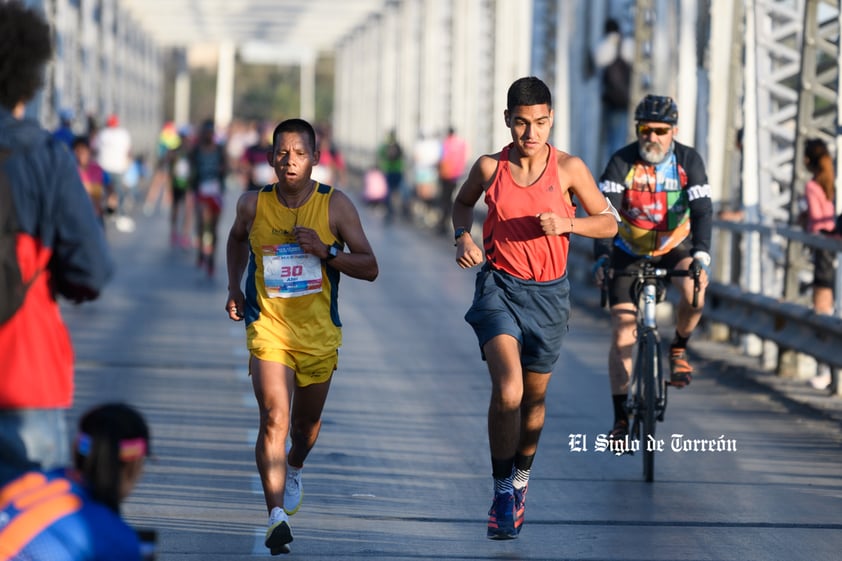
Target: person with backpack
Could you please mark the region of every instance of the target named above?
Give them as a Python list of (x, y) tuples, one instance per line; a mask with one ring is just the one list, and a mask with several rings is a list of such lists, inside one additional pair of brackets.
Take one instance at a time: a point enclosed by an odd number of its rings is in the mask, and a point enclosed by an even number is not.
[(15, 0), (0, 3), (0, 60), (0, 179), (0, 321), (0, 485), (27, 469), (49, 469), (65, 464), (69, 456), (65, 411), (73, 404), (74, 358), (69, 334), (61, 316), (56, 294), (78, 303), (97, 298), (114, 271), (103, 231), (79, 175), (72, 151), (34, 120), (25, 117), (27, 103), (41, 87), (45, 67), (52, 55), (51, 30), (42, 13)]
[(625, 145), (628, 137), (630, 96), (632, 68), (635, 44), (633, 37), (623, 37), (619, 24), (615, 19), (610, 18), (605, 21), (604, 36), (595, 50), (593, 58), (595, 66), (601, 71), (602, 149), (599, 160), (604, 162), (617, 150)]

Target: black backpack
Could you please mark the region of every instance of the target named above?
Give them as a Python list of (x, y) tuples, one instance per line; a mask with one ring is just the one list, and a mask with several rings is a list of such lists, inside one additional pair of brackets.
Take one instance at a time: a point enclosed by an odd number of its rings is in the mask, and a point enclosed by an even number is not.
[(608, 65), (604, 68), (602, 76), (602, 99), (605, 104), (611, 108), (628, 109), (630, 98), (631, 66), (624, 60), (620, 54), (620, 48), (618, 47), (617, 57)]
[(11, 191), (11, 185), (5, 172), (4, 165), (11, 153), (7, 150), (2, 150), (0, 154), (0, 292), (3, 296), (0, 300), (0, 325), (14, 316), (23, 303), (28, 289), (34, 279), (24, 284), (17, 257), (17, 235), (20, 229), (16, 211)]

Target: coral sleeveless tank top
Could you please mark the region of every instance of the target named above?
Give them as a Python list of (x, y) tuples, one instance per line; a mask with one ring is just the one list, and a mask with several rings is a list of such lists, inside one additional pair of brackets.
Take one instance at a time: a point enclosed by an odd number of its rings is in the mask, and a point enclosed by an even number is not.
[(487, 260), (494, 267), (521, 279), (544, 282), (558, 279), (565, 275), (569, 248), (569, 235), (545, 236), (536, 215), (550, 211), (562, 216), (575, 217), (575, 207), (568, 202), (566, 194), (559, 181), (556, 149), (548, 144), (550, 150), (546, 168), (537, 181), (527, 186), (518, 185), (512, 178), (508, 156), (514, 145), (510, 144), (501, 151), (494, 180), (486, 190), (485, 201), (488, 207), (488, 214), (483, 227), (483, 242)]

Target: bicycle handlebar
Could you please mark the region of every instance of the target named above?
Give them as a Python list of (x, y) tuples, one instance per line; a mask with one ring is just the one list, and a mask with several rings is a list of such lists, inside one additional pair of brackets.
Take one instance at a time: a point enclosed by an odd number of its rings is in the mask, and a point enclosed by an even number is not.
[(668, 280), (672, 278), (685, 277), (692, 277), (694, 282), (694, 288), (692, 302), (692, 308), (698, 307), (698, 294), (700, 291), (700, 279), (701, 269), (697, 267), (692, 266), (688, 269), (677, 270), (657, 267), (649, 263), (644, 263), (642, 267), (638, 269), (626, 270), (615, 270), (609, 267), (602, 267), (605, 273), (601, 288), (601, 307), (605, 308), (608, 298), (608, 285), (607, 281), (609, 277), (633, 277), (639, 282), (643, 282), (657, 280)]

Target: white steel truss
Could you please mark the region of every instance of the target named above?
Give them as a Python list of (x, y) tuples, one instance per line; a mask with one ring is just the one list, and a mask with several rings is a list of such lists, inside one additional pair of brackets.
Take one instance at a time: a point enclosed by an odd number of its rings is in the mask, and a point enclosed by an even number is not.
[[(837, 127), (839, 40), (839, 2), (828, 0), (807, 0), (804, 12), (799, 87), (798, 91), (796, 129), (791, 183), (793, 195), (790, 205), (790, 224), (794, 224), (801, 210), (799, 202), (804, 193), (804, 187), (810, 175), (801, 161), (807, 139), (818, 138), (826, 142), (831, 151), (835, 151)], [(787, 254), (789, 262), (783, 296), (788, 301), (796, 300), (799, 294), (799, 282), (796, 265), (805, 263), (806, 253), (801, 243), (790, 239)]]
[[(840, 7), (838, 1), (822, 0), (807, 0), (804, 7), (796, 122), (791, 184), (792, 198), (789, 205), (790, 213), (789, 221), (793, 226), (802, 210), (800, 202), (804, 194), (806, 182), (810, 176), (802, 161), (806, 140), (814, 138), (824, 140), (833, 153), (838, 133), (839, 49), (840, 43), (839, 27)], [(800, 291), (801, 277), (799, 271), (809, 270), (811, 249), (795, 239), (788, 239), (787, 260), (784, 279), (783, 296), (785, 301), (800, 301), (806, 305), (811, 305), (805, 294), (803, 298)], [(781, 353), (778, 363), (778, 371), (782, 374), (798, 373), (799, 366), (798, 355), (793, 350)]]
[[(795, 156), (794, 147), (803, 25), (804, 0), (746, 0), (746, 48), (744, 113), (745, 117), (744, 140), (743, 205), (750, 220), (754, 219), (765, 225), (789, 222), (793, 163)], [(780, 296), (785, 264), (783, 240), (773, 237), (761, 249), (757, 234), (752, 234), (747, 241), (744, 271), (744, 287), (768, 295)]]

